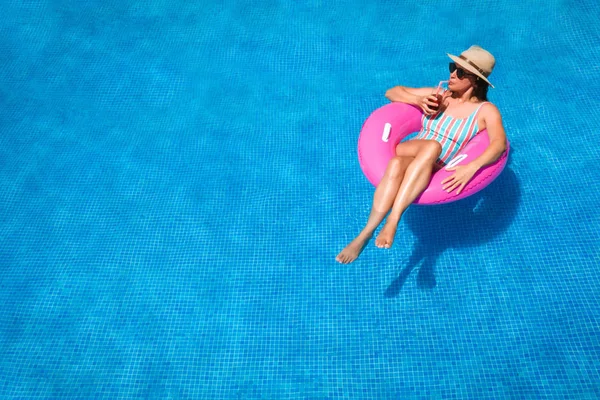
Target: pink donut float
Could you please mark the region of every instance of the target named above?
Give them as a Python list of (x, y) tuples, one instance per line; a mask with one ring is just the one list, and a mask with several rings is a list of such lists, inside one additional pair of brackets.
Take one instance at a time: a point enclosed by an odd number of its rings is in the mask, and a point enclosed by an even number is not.
[[(389, 160), (395, 156), (395, 146), (410, 134), (419, 131), (421, 126), (422, 111), (418, 107), (404, 103), (394, 102), (385, 105), (377, 109), (367, 118), (362, 127), (358, 142), (358, 155), (361, 168), (366, 177), (374, 186), (378, 185), (384, 174)], [(441, 181), (454, 173), (443, 168), (433, 174), (428, 186), (422, 194), (416, 198), (413, 204), (426, 205), (442, 204), (456, 201), (477, 193), (491, 183), (502, 171), (506, 164), (510, 146), (507, 141), (507, 148), (503, 155), (493, 163), (480, 169), (467, 184), (461, 193), (457, 195), (455, 190), (450, 193), (443, 190)], [(466, 164), (480, 156), (489, 145), (489, 138), (486, 130), (482, 130), (468, 142), (466, 146), (449, 162), (448, 166)]]

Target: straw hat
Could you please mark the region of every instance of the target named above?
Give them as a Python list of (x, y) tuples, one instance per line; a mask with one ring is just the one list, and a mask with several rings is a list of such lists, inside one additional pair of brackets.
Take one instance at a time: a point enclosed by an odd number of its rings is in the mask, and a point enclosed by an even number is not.
[(493, 88), (495, 88), (487, 78), (491, 73), (495, 64), (495, 59), (493, 55), (479, 46), (475, 45), (464, 51), (458, 56), (447, 53), (448, 56), (459, 66), (463, 69), (470, 72), (484, 80)]

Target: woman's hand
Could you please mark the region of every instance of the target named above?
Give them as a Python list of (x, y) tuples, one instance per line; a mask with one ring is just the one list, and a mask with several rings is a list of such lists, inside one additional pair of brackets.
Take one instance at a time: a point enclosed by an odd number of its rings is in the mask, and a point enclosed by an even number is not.
[(456, 195), (461, 193), (466, 184), (470, 181), (478, 170), (478, 168), (472, 164), (467, 164), (465, 165), (459, 165), (451, 167), (447, 167), (446, 170), (451, 171), (455, 171), (455, 173), (450, 176), (446, 178), (441, 182), (443, 189), (449, 193), (458, 188)]
[(417, 100), (417, 104), (423, 111), (427, 115), (431, 115), (436, 114), (439, 110), (440, 105), (437, 100), (437, 98), (433, 93), (428, 95), (419, 96)]

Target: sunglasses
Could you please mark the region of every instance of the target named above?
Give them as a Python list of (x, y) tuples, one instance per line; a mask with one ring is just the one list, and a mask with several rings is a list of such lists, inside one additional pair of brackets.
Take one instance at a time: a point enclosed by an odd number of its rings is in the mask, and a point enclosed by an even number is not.
[(452, 72), (456, 71), (457, 76), (459, 79), (463, 79), (466, 76), (477, 76), (473, 74), (466, 72), (464, 69), (457, 67), (456, 63), (452, 62), (450, 63), (449, 64), (449, 69), (450, 73), (454, 73)]

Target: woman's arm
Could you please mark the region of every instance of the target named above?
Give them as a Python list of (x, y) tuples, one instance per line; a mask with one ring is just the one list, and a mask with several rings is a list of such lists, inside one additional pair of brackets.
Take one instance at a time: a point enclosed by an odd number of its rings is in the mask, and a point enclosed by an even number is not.
[(500, 113), (496, 106), (491, 104), (485, 106), (482, 110), (482, 115), (488, 134), (490, 140), (490, 144), (482, 154), (474, 160), (465, 165), (461, 165), (445, 168), (449, 171), (454, 171), (456, 172), (442, 181), (443, 189), (450, 193), (457, 188), (458, 195), (479, 169), (494, 162), (503, 154), (506, 149), (506, 137)]
[(500, 113), (497, 107), (492, 104), (484, 105), (485, 109), (482, 115), (488, 134), (490, 140), (490, 144), (482, 154), (469, 164), (472, 164), (476, 171), (494, 162), (503, 154), (506, 149), (506, 136)]
[(418, 99), (423, 96), (427, 96), (433, 93), (434, 88), (412, 88), (401, 86), (395, 86), (395, 87), (388, 89), (385, 94), (386, 98), (393, 102), (402, 102), (415, 105), (418, 105)]
[(411, 104), (419, 107), (423, 110), (425, 114), (430, 115), (436, 112), (438, 106), (436, 97), (433, 94), (435, 88), (412, 88), (401, 86), (396, 86), (386, 91), (385, 96), (388, 99), (393, 102), (401, 102)]

